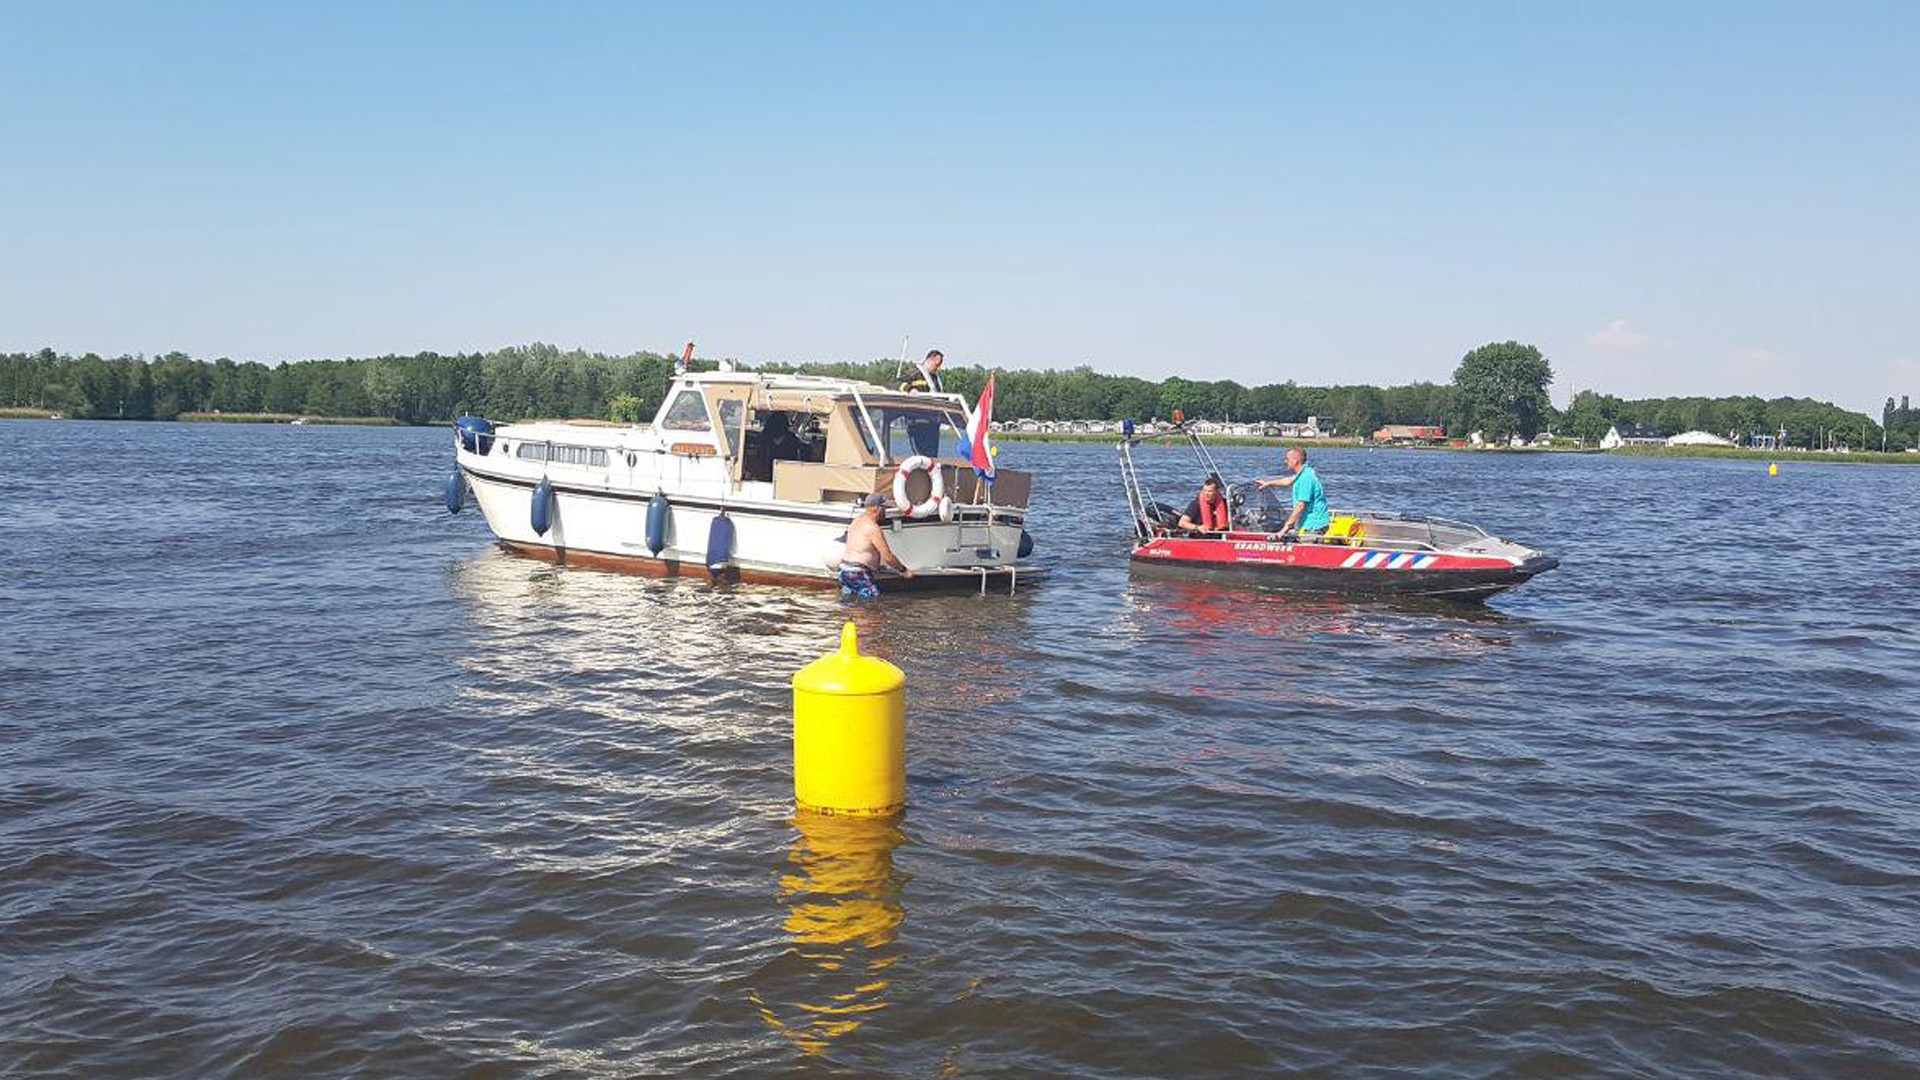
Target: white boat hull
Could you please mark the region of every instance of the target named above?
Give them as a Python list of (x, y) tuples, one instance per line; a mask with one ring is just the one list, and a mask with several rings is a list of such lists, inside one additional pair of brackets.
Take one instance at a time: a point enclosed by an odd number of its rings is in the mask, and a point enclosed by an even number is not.
[[(855, 507), (722, 497), (717, 462), (698, 459), (671, 462), (677, 494), (668, 490), (669, 509), (664, 548), (656, 555), (647, 546), (647, 512), (654, 492), (667, 490), (665, 483), (615, 483), (606, 470), (580, 469), (576, 478), (551, 469), (545, 476), (554, 491), (548, 528), (542, 535), (533, 528), (533, 494), (542, 476), (502, 470), (498, 460), (459, 451), (459, 465), (492, 532), (510, 550), (560, 563), (662, 576), (690, 575), (772, 583), (836, 584), (839, 547)], [(996, 513), (990, 522), (976, 510), (947, 523), (938, 519), (890, 521), (887, 540), (897, 556), (916, 571), (917, 586), (1013, 583), (1038, 571), (1016, 564), (1025, 519), (1019, 514)], [(734, 548), (720, 572), (709, 571), (707, 546), (712, 523), (723, 512), (734, 522)], [(710, 482), (698, 474), (708, 468), (715, 473)], [(887, 587), (894, 590), (909, 583), (889, 580)]]

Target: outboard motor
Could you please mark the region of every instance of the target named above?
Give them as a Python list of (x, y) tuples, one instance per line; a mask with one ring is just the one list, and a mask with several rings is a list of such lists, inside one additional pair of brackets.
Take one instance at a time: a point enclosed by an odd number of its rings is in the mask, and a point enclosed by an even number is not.
[(494, 426), (484, 417), (463, 415), (454, 422), (461, 446), (469, 452), (483, 455), (490, 454), (494, 439)]

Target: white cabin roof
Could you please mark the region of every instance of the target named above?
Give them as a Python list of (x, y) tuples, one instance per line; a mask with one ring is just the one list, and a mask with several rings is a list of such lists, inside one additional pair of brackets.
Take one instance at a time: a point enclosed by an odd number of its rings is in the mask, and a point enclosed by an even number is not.
[(676, 382), (690, 386), (713, 385), (746, 385), (763, 387), (772, 390), (798, 390), (840, 393), (883, 394), (896, 392), (888, 388), (861, 381), (828, 376), (776, 373), (714, 371), (686, 373), (677, 377)]

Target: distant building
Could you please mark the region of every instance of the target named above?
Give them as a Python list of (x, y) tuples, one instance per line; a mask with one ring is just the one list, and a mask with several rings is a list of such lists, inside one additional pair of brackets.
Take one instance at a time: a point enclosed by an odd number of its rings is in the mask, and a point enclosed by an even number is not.
[(1668, 437), (1663, 433), (1624, 421), (1616, 421), (1600, 441), (1601, 449), (1610, 449), (1634, 445), (1665, 445)]
[(1382, 443), (1400, 443), (1404, 444), (1436, 442), (1446, 439), (1444, 427), (1429, 425), (1403, 425), (1389, 424), (1375, 431), (1371, 437), (1372, 441)]

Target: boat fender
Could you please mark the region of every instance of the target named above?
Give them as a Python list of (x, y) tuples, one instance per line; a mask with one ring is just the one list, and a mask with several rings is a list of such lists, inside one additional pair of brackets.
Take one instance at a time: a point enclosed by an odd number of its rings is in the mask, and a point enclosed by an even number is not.
[(450, 513), (457, 514), (463, 509), (466, 495), (466, 485), (463, 474), (457, 467), (449, 477), (445, 487), (445, 502)]
[(718, 577), (726, 568), (732, 557), (735, 539), (735, 525), (724, 512), (714, 518), (710, 527), (706, 558), (706, 565), (711, 575)]
[(941, 521), (949, 523), (953, 521), (955, 512), (953, 502), (950, 497), (942, 495), (938, 504), (938, 515)]
[(666, 545), (666, 534), (670, 516), (670, 504), (664, 492), (658, 491), (649, 503), (646, 518), (646, 545), (653, 555), (658, 556)]
[(550, 481), (543, 478), (534, 490), (532, 498), (531, 515), (531, 525), (536, 535), (544, 536), (551, 528), (554, 505), (554, 493)]
[(484, 455), (490, 454), (494, 440), (494, 429), (492, 423), (483, 417), (468, 415), (463, 415), (456, 420), (455, 424), (461, 446), (469, 452)]
[(1031, 555), (1034, 548), (1034, 542), (1031, 534), (1023, 529), (1019, 538), (1016, 559), (1026, 559)]
[(843, 533), (837, 537), (823, 543), (820, 549), (821, 560), (826, 569), (836, 572), (844, 558), (847, 535)]
[[(923, 519), (938, 512), (941, 499), (945, 497), (943, 477), (937, 464), (928, 456), (916, 454), (904, 459), (898, 467), (893, 484), (893, 500), (910, 518)], [(907, 487), (909, 476), (915, 472), (926, 472), (930, 482), (928, 495), (921, 502), (915, 503), (910, 500)]]

